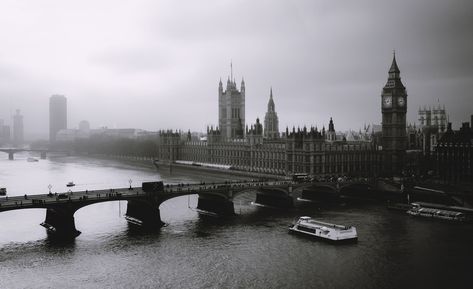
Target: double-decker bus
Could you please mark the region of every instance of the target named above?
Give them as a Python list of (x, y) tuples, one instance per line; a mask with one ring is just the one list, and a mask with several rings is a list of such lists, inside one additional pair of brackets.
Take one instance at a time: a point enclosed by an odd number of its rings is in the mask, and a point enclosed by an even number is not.
[(292, 181), (297, 182), (305, 182), (310, 180), (309, 175), (306, 173), (294, 173), (292, 176)]

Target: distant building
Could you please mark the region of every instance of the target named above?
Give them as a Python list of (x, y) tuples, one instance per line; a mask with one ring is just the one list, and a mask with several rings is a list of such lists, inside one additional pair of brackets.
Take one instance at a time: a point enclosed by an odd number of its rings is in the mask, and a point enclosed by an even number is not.
[(72, 142), (77, 139), (78, 134), (78, 130), (76, 129), (60, 129), (56, 134), (55, 138), (55, 142)]
[(88, 121), (84, 120), (82, 120), (81, 122), (80, 120), (79, 126), (79, 130), (82, 131), (86, 132), (90, 131), (90, 125)]
[(20, 112), (19, 108), (18, 110), (17, 108), (16, 113), (13, 117), (13, 141), (14, 145), (19, 145), (23, 143), (24, 141), (24, 134), (23, 121), (23, 117), (20, 113)]
[(90, 125), (88, 121), (84, 120), (83, 120), (79, 122), (79, 128), (76, 135), (77, 138), (89, 138), (90, 136)]
[(274, 104), (272, 88), (270, 90), (270, 98), (268, 102), (268, 106), (264, 121), (264, 138), (269, 139), (275, 139), (279, 138), (279, 123), (277, 114), (275, 110), (275, 104)]
[(60, 130), (67, 129), (67, 100), (65, 96), (61, 95), (54, 95), (50, 97), (49, 104), (49, 126), (50, 124), (49, 132), (49, 136), (50, 142), (56, 141), (56, 135)]
[[(90, 133), (92, 135), (99, 135), (117, 139), (136, 139), (145, 135), (144, 131), (140, 129), (128, 128), (108, 129), (110, 128), (104, 127), (103, 128), (95, 129), (91, 130)], [(152, 135), (156, 136), (156, 133)]]
[(446, 112), (445, 106), (441, 107), (439, 103), (438, 105), (433, 108), (429, 107), (429, 108), (424, 107), (423, 109), (419, 108), (418, 113), (420, 125), (421, 128), (426, 127), (435, 127), (439, 133), (444, 133), (447, 127), (448, 121), (448, 116)]
[(422, 142), (421, 140), (423, 154), (427, 156), (431, 155), (435, 149), (438, 141), (443, 135), (446, 131), (447, 126), (448, 122), (448, 116), (444, 105), (442, 108), (439, 104), (433, 108), (429, 107), (429, 108), (424, 107), (423, 109), (419, 108), (418, 112), (419, 120), (419, 129), (420, 127)]
[(244, 138), (245, 114), (245, 84), (243, 78), (241, 82), (240, 91), (238, 90), (232, 74), (231, 76), (232, 79), (228, 78), (225, 91), (224, 92), (222, 82), (220, 79), (218, 91), (219, 97), (218, 101), (219, 105), (219, 128), (221, 132), (221, 136), (226, 140), (237, 138)]
[(4, 124), (4, 120), (2, 119), (0, 119), (0, 145), (9, 143), (10, 141), (10, 128), (9, 126)]

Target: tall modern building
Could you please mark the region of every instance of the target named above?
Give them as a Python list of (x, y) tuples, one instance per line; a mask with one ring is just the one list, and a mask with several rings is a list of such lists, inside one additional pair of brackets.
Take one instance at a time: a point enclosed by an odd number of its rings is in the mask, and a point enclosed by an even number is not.
[(20, 112), (19, 108), (18, 110), (17, 108), (16, 113), (13, 117), (13, 141), (14, 145), (19, 145), (23, 143), (24, 139), (23, 117), (20, 113)]
[(278, 118), (277, 114), (275, 110), (275, 106), (273, 98), (272, 87), (270, 90), (270, 98), (268, 104), (268, 108), (265, 116), (264, 123), (264, 137), (268, 139), (275, 139), (279, 137), (279, 125)]
[(67, 129), (67, 100), (65, 96), (61, 95), (51, 95), (49, 103), (49, 120), (50, 128), (49, 130), (50, 142), (56, 141), (56, 136), (57, 132), (63, 129)]
[[(243, 78), (241, 82), (240, 91), (238, 91), (235, 81), (232, 79), (228, 78), (225, 92), (223, 89), (222, 81), (220, 80), (218, 89), (219, 97), (219, 128), (223, 139), (227, 139), (244, 138), (245, 115), (245, 84)], [(231, 78), (233, 78), (232, 74)]]
[(384, 158), (384, 166), (383, 170), (385, 174), (392, 175), (399, 175), (404, 165), (404, 159), (407, 145), (406, 124), (407, 100), (407, 95), (405, 86), (401, 83), (400, 72), (394, 55), (387, 82), (382, 91), (381, 99), (382, 113), (382, 147)]
[(4, 124), (4, 120), (2, 119), (0, 119), (0, 145), (2, 145), (8, 143), (10, 140), (10, 127)]

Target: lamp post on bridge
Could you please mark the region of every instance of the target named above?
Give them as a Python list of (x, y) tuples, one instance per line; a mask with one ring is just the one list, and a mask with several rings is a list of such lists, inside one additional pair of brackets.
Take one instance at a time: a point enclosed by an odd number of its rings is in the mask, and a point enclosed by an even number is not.
[(49, 193), (50, 195), (51, 193), (52, 185), (50, 184), (48, 185)]
[(130, 187), (129, 185), (129, 190), (132, 190), (132, 186), (131, 185), (133, 181), (131, 180), (133, 179), (129, 179), (129, 182), (128, 180)]

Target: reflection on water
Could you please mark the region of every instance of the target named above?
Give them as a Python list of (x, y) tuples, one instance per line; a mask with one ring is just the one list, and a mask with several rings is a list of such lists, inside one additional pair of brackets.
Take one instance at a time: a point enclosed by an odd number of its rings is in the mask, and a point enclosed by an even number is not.
[[(0, 288), (270, 288), (414, 288), (470, 288), (473, 280), (469, 267), (473, 254), (473, 229), (471, 225), (447, 223), (409, 217), (401, 213), (389, 211), (377, 204), (348, 203), (340, 205), (320, 206), (297, 204), (295, 208), (287, 210), (274, 210), (255, 207), (249, 204), (255, 199), (255, 192), (248, 192), (234, 198), (236, 217), (220, 219), (199, 216), (192, 208), (196, 208), (197, 196), (174, 198), (163, 203), (160, 208), (162, 220), (169, 225), (152, 232), (134, 231), (123, 218), (126, 208), (126, 201), (116, 201), (91, 205), (78, 210), (75, 215), (76, 227), (83, 233), (74, 240), (62, 242), (50, 239), (39, 224), (44, 220), (45, 211), (37, 209), (23, 210), (0, 213)], [(51, 182), (54, 190), (66, 190), (65, 184), (72, 179), (77, 185), (76, 190), (127, 186), (130, 177), (136, 185), (143, 181), (162, 179), (166, 182), (190, 182), (224, 180), (230, 176), (213, 176), (196, 172), (178, 171), (171, 175), (167, 172), (158, 173), (150, 166), (115, 161), (70, 157), (54, 158), (33, 163), (26, 162), (27, 154), (19, 154), (14, 162), (0, 159), (0, 186), (6, 186), (10, 195), (21, 195), (25, 192), (43, 192)], [(359, 235), (358, 243), (341, 246), (288, 234), (287, 227), (299, 215), (307, 215), (330, 222), (355, 225)]]

